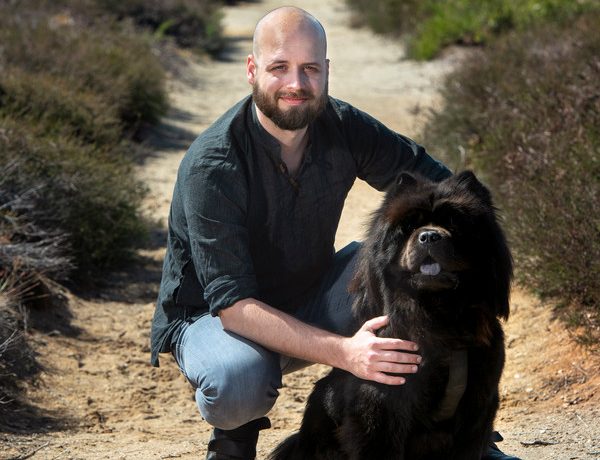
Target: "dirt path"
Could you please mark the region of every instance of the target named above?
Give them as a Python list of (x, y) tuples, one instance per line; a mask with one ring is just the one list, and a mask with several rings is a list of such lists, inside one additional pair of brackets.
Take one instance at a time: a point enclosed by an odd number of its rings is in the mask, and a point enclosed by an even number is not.
[[(111, 276), (105, 289), (85, 299), (66, 293), (74, 317), (70, 324), (82, 331), (78, 336), (62, 328), (33, 335), (46, 369), (38, 386), (30, 390), (31, 399), (51, 414), (70, 420), (70, 428), (56, 431), (21, 419), (15, 413), (15, 426), (21, 434), (0, 434), (0, 458), (69, 459), (202, 459), (210, 427), (201, 420), (194, 403), (191, 389), (167, 356), (159, 370), (148, 366), (148, 335), (160, 274), (165, 228), (156, 230), (155, 247), (141, 252), (135, 269)], [(528, 459), (600, 459), (599, 360), (576, 347), (559, 325), (552, 321), (550, 309), (517, 290), (513, 299), (513, 315), (507, 325), (508, 362), (502, 384), (502, 406), (497, 425), (507, 439), (500, 447)], [(349, 17), (342, 0), (328, 1), (308, 0), (301, 4), (322, 21), (329, 35), (330, 58), (332, 62), (330, 93), (371, 113), (397, 131), (414, 137), (428, 108), (438, 103), (436, 88), (442, 76), (458, 62), (456, 54), (431, 63), (419, 64), (402, 60), (402, 47), (365, 31), (348, 28)], [(191, 141), (226, 109), (250, 91), (245, 81), (244, 59), (250, 48), (253, 25), (264, 13), (282, 3), (270, 1), (226, 8), (225, 25), (233, 44), (224, 61), (199, 63), (188, 57), (186, 66), (170, 80), (173, 109), (152, 139), (157, 154), (138, 172), (152, 190), (147, 211), (165, 223), (178, 162)], [(281, 397), (270, 416), (274, 428), (264, 433), (259, 443), (259, 459), (299, 423), (306, 397), (314, 381), (328, 369), (322, 366), (314, 366), (286, 378)], [(360, 238), (367, 213), (377, 205), (380, 195), (358, 182), (348, 199), (336, 245)]]

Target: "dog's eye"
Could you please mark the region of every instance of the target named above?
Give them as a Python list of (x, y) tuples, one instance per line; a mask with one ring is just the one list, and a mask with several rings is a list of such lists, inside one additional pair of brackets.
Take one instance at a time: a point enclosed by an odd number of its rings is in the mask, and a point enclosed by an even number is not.
[(461, 214), (462, 213), (453, 212), (445, 215), (439, 219), (439, 224), (445, 228), (454, 235), (458, 235), (462, 233), (464, 229), (468, 229), (472, 228), (472, 224), (469, 218)]
[(445, 206), (437, 208), (434, 212), (434, 219), (437, 224), (449, 230), (454, 230), (458, 229), (463, 225), (461, 213), (455, 209), (451, 207)]
[(420, 211), (415, 211), (407, 215), (402, 221), (401, 226), (404, 232), (408, 234), (412, 232), (423, 225), (425, 219), (424, 212)]

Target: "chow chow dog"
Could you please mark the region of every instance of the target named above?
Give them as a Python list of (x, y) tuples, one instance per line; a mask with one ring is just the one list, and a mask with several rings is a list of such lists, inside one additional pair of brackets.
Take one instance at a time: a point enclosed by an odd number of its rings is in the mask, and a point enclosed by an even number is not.
[(423, 359), (416, 374), (406, 375), (405, 385), (390, 386), (361, 379), (343, 370), (335, 369), (317, 383), (308, 400), (300, 430), (280, 444), (270, 456), (271, 460), (403, 460), (480, 460), (487, 447), (499, 401), (498, 386), (504, 363), (504, 337), (499, 319), (509, 317), (509, 294), (512, 275), (512, 259), (488, 189), (468, 170), (438, 183), (403, 173), (385, 196), (382, 206), (375, 212), (359, 259), (357, 271), (351, 286), (357, 297), (352, 310), (359, 325), (376, 316), (389, 315), (389, 324), (376, 332), (379, 336), (406, 339), (417, 343)]

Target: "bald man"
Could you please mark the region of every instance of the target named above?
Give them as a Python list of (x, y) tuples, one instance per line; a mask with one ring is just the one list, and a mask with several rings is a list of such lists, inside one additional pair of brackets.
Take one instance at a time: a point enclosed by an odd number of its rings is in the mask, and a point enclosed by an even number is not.
[(214, 427), (206, 459), (254, 459), (259, 431), (270, 426), (266, 415), (277, 399), (283, 374), (317, 362), (347, 370), (358, 377), (392, 385), (403, 385), (406, 375), (417, 371), (420, 360), (415, 343), (376, 337), (375, 331), (387, 323), (387, 317), (375, 318), (362, 325), (353, 325), (351, 313), (352, 296), (347, 292), (359, 245), (354, 243), (335, 254), (334, 240), (345, 197), (358, 176), (380, 191), (385, 189), (403, 169), (440, 181), (452, 173), (413, 141), (394, 132), (354, 107), (328, 96), (328, 62), (325, 30), (315, 18), (299, 8), (283, 7), (268, 13), (256, 26), (252, 54), (247, 57), (247, 78), (253, 93), (235, 105), (194, 141), (180, 164), (170, 212), (167, 247), (160, 290), (152, 328), (152, 364), (158, 366), (158, 353), (171, 352), (195, 391), (197, 405), (204, 419)]

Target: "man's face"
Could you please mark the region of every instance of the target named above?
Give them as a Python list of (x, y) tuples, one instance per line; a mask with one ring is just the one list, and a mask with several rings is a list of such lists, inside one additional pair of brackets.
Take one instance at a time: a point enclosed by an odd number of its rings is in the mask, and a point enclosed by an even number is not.
[(308, 32), (297, 31), (292, 33), (275, 33), (261, 40), (260, 53), (248, 57), (248, 79), (253, 88), (253, 98), (257, 108), (282, 130), (297, 130), (303, 128), (313, 121), (324, 108), (327, 102), (328, 76), (328, 61), (325, 56), (325, 47), (318, 37)]

